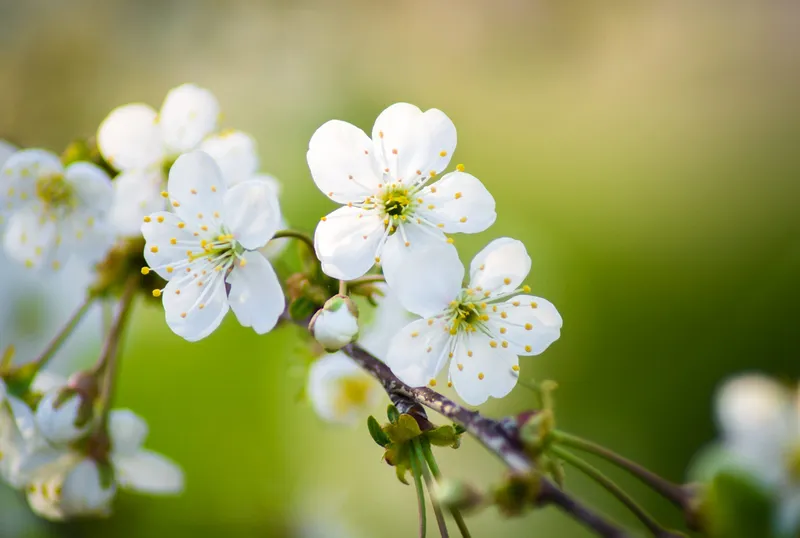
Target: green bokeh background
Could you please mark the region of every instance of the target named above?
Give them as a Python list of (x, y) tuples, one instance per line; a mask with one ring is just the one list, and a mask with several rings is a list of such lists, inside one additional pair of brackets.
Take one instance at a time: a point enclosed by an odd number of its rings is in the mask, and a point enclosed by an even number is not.
[[(521, 361), (523, 377), (558, 380), (558, 422), (563, 428), (606, 444), (678, 482), (695, 452), (713, 437), (712, 394), (719, 381), (735, 372), (759, 370), (792, 380), (799, 375), (800, 188), (800, 40), (798, 3), (745, 1), (709, 2), (410, 1), (406, 2), (90, 1), (0, 0), (0, 135), (23, 145), (62, 149), (74, 136), (91, 134), (112, 107), (139, 100), (158, 106), (169, 88), (190, 81), (214, 90), (224, 108), (224, 125), (248, 131), (258, 140), (264, 170), (283, 181), (283, 210), (289, 222), (308, 232), (334, 205), (313, 186), (305, 161), (307, 142), (318, 125), (337, 117), (369, 130), (379, 111), (396, 101), (443, 109), (458, 127), (459, 143), (454, 159), (483, 181), (497, 200), (498, 220), (487, 233), (455, 237), (465, 261), (494, 237), (509, 235), (525, 241), (534, 262), (529, 285), (557, 305), (565, 320), (562, 339), (542, 356)], [(118, 401), (146, 417), (152, 430), (147, 445), (175, 458), (185, 468), (188, 489), (179, 499), (157, 499), (121, 495), (113, 517), (107, 521), (33, 527), (33, 535), (0, 530), (10, 536), (138, 537), (413, 536), (416, 528), (413, 490), (398, 483), (363, 427), (342, 430), (322, 423), (298, 396), (304, 381), (302, 345), (291, 327), (260, 338), (231, 319), (202, 343), (188, 344), (169, 332), (158, 308), (139, 306), (126, 342)], [(468, 520), (476, 536), (584, 537), (590, 534), (552, 508), (505, 522), (492, 509)], [(471, 440), (459, 450), (439, 455), (445, 474), (485, 485), (497, 480), (504, 468)], [(636, 521), (594, 485), (571, 473), (568, 489), (635, 529)], [(531, 407), (534, 395), (520, 386), (508, 398), (481, 407), (486, 414), (499, 417)], [(627, 477), (614, 474), (666, 522), (679, 526), (679, 515)]]

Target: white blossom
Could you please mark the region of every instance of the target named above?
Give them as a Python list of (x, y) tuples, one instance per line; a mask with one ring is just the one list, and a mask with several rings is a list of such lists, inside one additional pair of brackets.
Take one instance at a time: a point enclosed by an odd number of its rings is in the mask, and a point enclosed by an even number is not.
[(358, 310), (354, 303), (346, 295), (336, 295), (328, 300), (322, 308), (316, 312), (309, 324), (309, 330), (321, 346), (328, 351), (335, 351), (354, 341), (358, 334), (359, 329), (358, 322)]
[(8, 393), (5, 382), (0, 377), (0, 477), (9, 485), (16, 488), (20, 487), (24, 484), (25, 476), (23, 466), (33, 445), (34, 440), (37, 435), (33, 412), (25, 402)]
[(257, 250), (267, 244), (277, 230), (280, 222), (280, 212), (277, 200), (271, 188), (263, 181), (249, 180), (227, 189), (218, 166), (212, 158), (201, 150), (180, 156), (170, 171), (167, 195), (175, 213), (159, 212), (145, 217), (141, 229), (146, 241), (144, 255), (150, 267), (142, 269), (146, 274), (151, 268), (169, 283), (164, 290), (155, 290), (154, 295), (163, 297), (167, 323), (175, 333), (190, 341), (195, 341), (206, 337), (218, 327), (230, 308), (243, 326), (252, 327), (259, 335), (271, 331), (285, 307), (281, 285), (271, 265)]
[(383, 283), (379, 283), (375, 286), (383, 295), (374, 296), (377, 303), (372, 319), (365, 323), (363, 317), (361, 318), (362, 326), (358, 340), (359, 345), (374, 356), (383, 361), (387, 356), (391, 340), (397, 332), (398, 327), (403, 326), (413, 320), (414, 316), (403, 307), (396, 293)]
[(459, 169), (430, 184), (447, 166), (456, 145), (456, 130), (450, 119), (441, 110), (431, 109), (425, 112), (410, 104), (397, 103), (384, 110), (375, 121), (371, 139), (360, 129), (344, 121), (333, 120), (322, 125), (311, 138), (307, 158), (313, 178), (318, 188), (330, 198), (343, 206), (322, 219), (315, 232), (315, 248), (324, 272), (333, 278), (349, 280), (362, 276), (377, 262), (382, 263), (387, 280), (392, 287), (395, 272), (400, 271), (413, 252), (437, 247), (444, 250), (455, 250), (445, 233), (476, 233), (486, 230), (496, 219), (494, 200), (479, 180)]
[(335, 423), (351, 425), (363, 421), (384, 395), (383, 387), (341, 351), (318, 358), (310, 367), (307, 392), (312, 405), (317, 414), (324, 420)]
[(192, 84), (184, 84), (169, 91), (159, 112), (148, 105), (140, 103), (124, 105), (113, 110), (100, 125), (97, 136), (98, 147), (105, 160), (120, 172), (114, 182), (116, 197), (111, 211), (113, 221), (122, 235), (137, 235), (143, 216), (166, 208), (160, 194), (164, 187), (170, 167), (181, 154), (197, 149), (205, 150), (216, 160), (229, 186), (251, 179), (257, 172), (259, 164), (254, 139), (242, 131), (226, 130), (215, 134), (220, 112), (219, 102), (210, 91)]
[(7, 159), (0, 170), (0, 212), (5, 218), (4, 248), (8, 256), (30, 268), (48, 267), (57, 270), (72, 258), (76, 258), (88, 265), (98, 261), (109, 248), (114, 232), (106, 222), (108, 209), (113, 195), (110, 179), (102, 169), (88, 162), (77, 162), (64, 167), (56, 154), (38, 149), (27, 149), (16, 152)]
[(43, 437), (52, 443), (63, 444), (74, 441), (84, 436), (92, 426), (92, 410), (93, 402), (87, 399), (79, 392), (66, 387), (52, 389), (44, 394), (36, 408), (35, 414), (36, 426)]
[(721, 430), (724, 448), (734, 457), (735, 463), (748, 471), (758, 480), (777, 495), (779, 506), (776, 524), (779, 530), (788, 534), (795, 532), (800, 528), (800, 391), (792, 390), (763, 375), (747, 374), (730, 380), (723, 385), (717, 394), (716, 407), (717, 421)]
[(409, 264), (397, 276), (399, 299), (405, 308), (423, 318), (406, 325), (392, 340), (385, 362), (401, 380), (413, 386), (435, 385), (437, 375), (450, 359), (448, 378), (462, 399), (472, 405), (482, 404), (490, 397), (500, 398), (508, 394), (518, 382), (518, 356), (538, 355), (559, 338), (562, 320), (553, 304), (542, 298), (530, 295), (529, 286), (520, 286), (530, 271), (531, 261), (522, 242), (508, 238), (501, 238), (492, 242), (474, 257), (470, 267), (470, 282), (468, 287), (462, 288), (464, 269), (456, 254), (448, 251), (421, 252), (409, 260)]
[(31, 509), (43, 517), (53, 520), (62, 520), (84, 516), (108, 516), (118, 488), (156, 495), (176, 494), (182, 492), (184, 485), (183, 473), (175, 463), (158, 453), (141, 448), (149, 430), (144, 420), (129, 410), (113, 410), (109, 415), (108, 430), (111, 451), (107, 454), (101, 454), (99, 459), (66, 445), (43, 447), (27, 459), (29, 478), (26, 492)]

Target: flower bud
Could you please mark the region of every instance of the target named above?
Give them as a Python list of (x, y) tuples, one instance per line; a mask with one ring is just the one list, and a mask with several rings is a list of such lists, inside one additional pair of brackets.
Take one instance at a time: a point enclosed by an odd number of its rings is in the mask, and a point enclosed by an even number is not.
[(322, 308), (316, 312), (309, 325), (309, 329), (319, 343), (329, 352), (335, 351), (354, 341), (358, 335), (358, 311), (356, 306), (346, 295), (335, 295), (328, 300)]
[(484, 497), (480, 492), (470, 485), (455, 481), (446, 480), (436, 485), (435, 494), (437, 499), (442, 505), (451, 509), (457, 509), (465, 512), (474, 509), (479, 506), (484, 502)]
[(91, 426), (93, 413), (94, 401), (97, 395), (97, 383), (92, 375), (79, 373), (71, 379), (67, 386), (53, 389), (47, 392), (39, 403), (35, 413), (36, 425), (43, 436), (52, 443), (59, 444), (65, 444), (77, 440), (86, 434)]

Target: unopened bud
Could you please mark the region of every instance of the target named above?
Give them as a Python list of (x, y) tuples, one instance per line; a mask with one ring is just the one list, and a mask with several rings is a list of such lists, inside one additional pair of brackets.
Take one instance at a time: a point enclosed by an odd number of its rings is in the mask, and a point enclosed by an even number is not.
[(94, 401), (97, 396), (97, 381), (91, 374), (79, 373), (71, 378), (68, 386), (52, 389), (45, 394), (37, 406), (35, 416), (36, 425), (43, 436), (52, 443), (59, 444), (67, 444), (84, 436), (91, 426), (93, 414)]
[(447, 508), (465, 511), (473, 510), (484, 502), (484, 497), (481, 492), (472, 486), (461, 482), (446, 480), (437, 485), (434, 493), (438, 501)]
[(309, 325), (309, 330), (320, 344), (329, 352), (337, 351), (357, 338), (358, 334), (358, 311), (356, 306), (346, 295), (335, 295), (328, 300), (322, 308), (316, 312)]

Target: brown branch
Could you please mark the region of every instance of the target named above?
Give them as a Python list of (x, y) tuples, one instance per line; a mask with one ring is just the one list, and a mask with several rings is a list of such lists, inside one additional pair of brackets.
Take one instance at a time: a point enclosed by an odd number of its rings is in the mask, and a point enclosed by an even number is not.
[[(463, 426), (468, 432), (498, 457), (514, 472), (528, 473), (534, 470), (530, 457), (524, 451), (519, 438), (515, 421), (498, 421), (484, 417), (477, 412), (463, 407), (427, 387), (414, 388), (407, 385), (398, 379), (385, 364), (356, 344), (351, 344), (341, 349), (366, 371), (380, 381), (392, 401), (401, 413), (407, 413), (417, 418), (424, 430), (430, 424), (424, 406)], [(541, 506), (554, 505), (600, 536), (610, 538), (626, 538), (628, 534), (599, 515), (559, 488), (551, 481), (542, 477), (536, 503)]]

